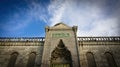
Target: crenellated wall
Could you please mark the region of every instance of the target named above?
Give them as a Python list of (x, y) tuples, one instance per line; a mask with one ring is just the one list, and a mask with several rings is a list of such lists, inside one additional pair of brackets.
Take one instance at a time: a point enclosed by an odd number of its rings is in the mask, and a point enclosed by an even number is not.
[[(114, 62), (111, 63), (114, 63), (115, 61), (116, 66), (119, 67), (120, 67), (120, 63), (119, 65), (120, 59), (120, 37), (77, 37), (78, 43), (79, 48), (78, 46), (80, 65), (82, 67), (87, 67), (89, 66), (89, 62), (91, 62), (92, 65), (92, 61), (91, 61), (88, 60), (89, 56), (87, 56), (87, 53), (92, 53), (93, 57), (94, 56), (93, 60), (95, 60), (96, 67), (110, 67), (105, 54), (107, 52), (111, 54), (113, 56)], [(8, 67), (8, 66), (12, 53), (17, 52), (18, 54), (15, 64), (15, 67), (27, 67), (29, 57), (30, 53), (34, 52), (35, 53), (36, 53), (35, 57), (36, 56), (35, 60), (34, 67), (39, 67), (41, 66), (42, 56), (43, 51), (44, 47), (44, 45), (43, 47), (45, 39), (44, 37), (34, 38), (30, 37), (32, 38), (25, 37), (27, 38), (22, 37), (24, 38), (0, 38), (0, 67)], [(109, 56), (108, 54), (107, 56)]]

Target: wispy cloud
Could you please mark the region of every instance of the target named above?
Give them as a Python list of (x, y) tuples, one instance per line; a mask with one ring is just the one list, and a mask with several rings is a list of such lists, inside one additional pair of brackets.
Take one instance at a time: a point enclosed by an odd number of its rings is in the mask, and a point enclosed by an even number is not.
[(48, 12), (46, 8), (48, 7), (40, 2), (42, 1), (38, 2), (36, 1), (38, 0), (34, 1), (30, 1), (29, 3), (29, 0), (27, 1), (28, 3), (28, 8), (30, 9), (26, 9), (30, 12), (28, 12), (29, 14), (32, 18), (32, 19), (37, 20), (41, 20), (46, 23), (48, 22), (48, 16), (49, 18)]
[[(70, 25), (70, 26), (75, 25), (79, 26), (78, 27), (78, 36), (119, 36), (120, 34), (120, 29), (118, 16), (114, 16), (114, 12), (115, 13), (119, 14), (119, 10), (115, 11), (114, 9), (113, 12), (107, 11), (113, 8), (111, 7), (115, 7), (114, 5), (107, 3), (107, 0), (101, 0), (103, 1), (97, 0), (99, 1), (93, 0), (68, 0), (70, 1), (62, 0), (63, 1), (57, 0), (55, 0), (50, 3), (52, 4), (50, 4), (48, 9), (53, 11), (49, 11), (49, 14), (50, 12), (52, 16), (53, 15), (50, 20), (49, 22), (51, 22), (51, 25), (55, 25), (54, 24), (62, 21), (63, 22)], [(110, 15), (107, 13), (111, 13), (111, 15)], [(107, 7), (112, 6), (109, 8)], [(112, 3), (117, 3), (115, 2), (114, 2)], [(119, 4), (118, 2), (117, 4)]]
[(63, 16), (66, 6), (64, 5), (66, 5), (64, 0), (59, 0), (61, 1), (57, 0), (54, 0), (56, 1), (51, 1), (50, 5), (48, 7), (49, 15), (50, 13), (51, 17), (49, 20), (51, 26), (52, 26), (57, 23), (59, 22), (63, 22), (61, 21), (63, 17)]
[[(41, 2), (42, 1), (38, 2), (38, 0), (31, 1), (27, 0), (25, 0), (25, 3), (26, 5), (22, 7), (20, 6), (15, 6), (17, 7), (12, 10), (10, 15), (8, 15), (8, 19), (7, 17), (5, 22), (2, 22), (2, 24), (0, 24), (1, 27), (2, 25), (1, 29), (2, 28), (7, 31), (14, 31), (22, 29), (26, 27), (31, 23), (33, 23), (31, 22), (35, 23), (35, 21), (41, 21), (47, 23), (48, 21), (47, 9), (45, 9), (46, 5), (45, 7)], [(14, 11), (15, 10), (17, 11)], [(15, 12), (12, 12), (13, 11)]]
[[(41, 27), (44, 28), (44, 25), (47, 24), (49, 15), (46, 13), (48, 13), (46, 7), (47, 9), (47, 5), (42, 3), (42, 2), (38, 0), (34, 0), (28, 1), (30, 0), (24, 0), (24, 2), (22, 2), (22, 7), (21, 5), (19, 6), (20, 3), (13, 3), (16, 4), (16, 5), (13, 10), (9, 11), (10, 12), (8, 16), (7, 14), (7, 18), (3, 18), (6, 20), (3, 22), (0, 21), (1, 22), (0, 26), (0, 30), (3, 30), (1, 31), (0, 32), (0, 36), (36, 36), (40, 35), (38, 36), (43, 36), (44, 32), (42, 31), (45, 29), (41, 29)], [(36, 28), (40, 29), (41, 30), (37, 32), (39, 33), (36, 33), (36, 29), (34, 31), (30, 31), (34, 28)], [(9, 6), (13, 7), (12, 5)]]
[[(70, 25), (68, 26), (72, 26), (74, 25), (78, 26), (78, 36), (119, 36), (120, 34), (120, 21), (119, 23), (120, 15), (119, 17), (120, 10), (119, 5), (120, 7), (120, 1), (118, 0), (110, 0), (112, 1), (106, 0), (50, 0), (50, 3), (47, 4), (42, 2), (42, 1), (37, 0), (33, 0), (29, 1), (30, 0), (25, 0), (27, 4), (27, 7), (25, 8), (17, 8), (21, 12), (17, 12), (12, 15), (9, 16), (12, 17), (8, 19), (9, 23), (6, 23), (3, 28), (7, 28), (5, 29), (12, 31), (27, 27), (31, 22), (33, 22), (37, 21), (41, 23), (45, 23), (47, 25), (53, 26), (55, 24), (61, 22), (65, 22), (63, 23)], [(1, 25), (2, 27), (2, 24)]]

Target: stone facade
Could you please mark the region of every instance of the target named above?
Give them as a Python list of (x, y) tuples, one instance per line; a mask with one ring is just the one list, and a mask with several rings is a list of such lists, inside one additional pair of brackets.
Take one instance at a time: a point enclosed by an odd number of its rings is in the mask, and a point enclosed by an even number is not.
[[(44, 37), (24, 37), (12, 38), (8, 37), (4, 38), (5, 37), (0, 37), (0, 67), (58, 67), (58, 66), (54, 66), (57, 64), (59, 65), (59, 67), (120, 67), (120, 39), (119, 35), (118, 37), (78, 37), (76, 36), (77, 28), (76, 26), (70, 27), (62, 23), (58, 23), (52, 27), (48, 27), (48, 25), (45, 29), (46, 33), (45, 39)], [(65, 64), (68, 64), (68, 59), (70, 61), (70, 65), (63, 66)], [(14, 55), (14, 53), (17, 53), (17, 55)], [(64, 64), (61, 66), (60, 65)], [(53, 62), (54, 60), (54, 64)], [(35, 58), (32, 58), (33, 57)]]
[(22, 38), (0, 38), (0, 67), (8, 67), (8, 62), (9, 64), (10, 58), (12, 53), (17, 52), (18, 54), (15, 64), (15, 67), (26, 67), (28, 62), (29, 54), (33, 52), (37, 53), (36, 54), (35, 66), (34, 64), (35, 67), (40, 67), (41, 63), (42, 56), (43, 48), (44, 41), (42, 40), (41, 42), (41, 39), (44, 39), (42, 38), (24, 38), (20, 37)]
[[(96, 67), (120, 67), (120, 51), (119, 53), (120, 49), (120, 37), (81, 37), (77, 38), (81, 40), (77, 40), (79, 41), (79, 54), (81, 67), (88, 67), (89, 65), (88, 66), (88, 61), (86, 55), (87, 52), (89, 52), (93, 53), (96, 65)], [(108, 55), (106, 58), (105, 53), (108, 52), (112, 54), (113, 56), (114, 61), (115, 61), (116, 66), (109, 66), (109, 62), (107, 60)]]

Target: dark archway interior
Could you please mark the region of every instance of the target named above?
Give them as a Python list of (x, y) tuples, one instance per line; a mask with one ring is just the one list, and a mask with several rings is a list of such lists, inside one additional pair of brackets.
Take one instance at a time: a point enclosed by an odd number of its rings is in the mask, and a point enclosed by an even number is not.
[(36, 55), (37, 54), (33, 52), (31, 53), (30, 53), (27, 65), (27, 67), (34, 67)]
[(86, 54), (88, 63), (88, 67), (96, 67), (96, 64), (94, 56), (92, 52), (87, 52)]
[(18, 54), (19, 53), (16, 52), (12, 53), (7, 67), (14, 67), (15, 65), (15, 64)]
[(109, 65), (109, 67), (117, 67), (117, 66), (114, 59), (113, 55), (109, 52), (106, 52), (105, 54), (107, 61)]

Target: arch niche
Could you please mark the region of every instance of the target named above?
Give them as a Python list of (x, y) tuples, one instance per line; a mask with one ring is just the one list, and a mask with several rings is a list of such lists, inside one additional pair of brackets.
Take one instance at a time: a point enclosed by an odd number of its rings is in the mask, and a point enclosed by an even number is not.
[(52, 51), (51, 56), (51, 67), (72, 67), (72, 60), (70, 51), (67, 49), (67, 46), (66, 48), (61, 38), (59, 42), (59, 43), (56, 48)]

